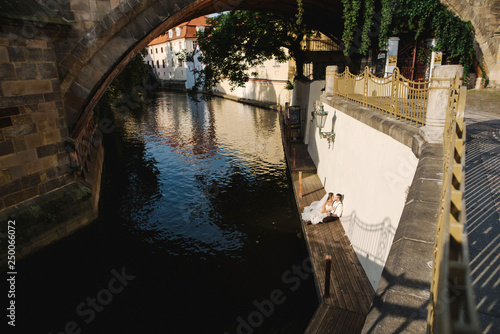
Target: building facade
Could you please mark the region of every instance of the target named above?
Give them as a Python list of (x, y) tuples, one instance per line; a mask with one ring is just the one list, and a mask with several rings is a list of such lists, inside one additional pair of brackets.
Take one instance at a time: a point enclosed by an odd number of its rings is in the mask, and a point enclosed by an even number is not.
[[(206, 18), (207, 17), (203, 16), (181, 24), (167, 31), (156, 38), (146, 47), (147, 54), (144, 60), (152, 69), (163, 88), (189, 89), (193, 87), (195, 79), (195, 69), (200, 70), (202, 65), (198, 60), (196, 55), (199, 51), (197, 44), (197, 32), (202, 31), (207, 27)], [(195, 52), (194, 61), (183, 61), (179, 54), (183, 52)]]
[(289, 61), (281, 63), (273, 59), (264, 61), (262, 65), (250, 68), (248, 72), (251, 76), (249, 80), (244, 87), (231, 87), (228, 80), (223, 80), (216, 86), (216, 92), (233, 96), (241, 99), (258, 101), (274, 105), (283, 105), (290, 100), (291, 91), (287, 87), (288, 80), (293, 78), (293, 72), (291, 77), (290, 74)]

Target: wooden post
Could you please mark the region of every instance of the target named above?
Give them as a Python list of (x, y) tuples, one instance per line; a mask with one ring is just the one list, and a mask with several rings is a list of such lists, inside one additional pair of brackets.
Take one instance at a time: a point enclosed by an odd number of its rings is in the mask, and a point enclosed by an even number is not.
[(299, 171), (299, 197), (302, 198), (302, 171)]
[(326, 255), (325, 260), (325, 286), (324, 297), (328, 297), (329, 296), (330, 282), (331, 264), (331, 259), (332, 259), (330, 255)]

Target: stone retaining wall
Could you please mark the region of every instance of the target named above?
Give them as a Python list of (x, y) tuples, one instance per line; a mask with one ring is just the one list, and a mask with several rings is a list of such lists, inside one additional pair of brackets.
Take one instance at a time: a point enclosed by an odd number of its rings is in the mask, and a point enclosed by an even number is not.
[(13, 23), (7, 26), (2, 25), (0, 35), (0, 205), (0, 209), (8, 208), (27, 200), (54, 190), (74, 181), (69, 169), (69, 156), (63, 145), (64, 140), (69, 137), (59, 85), (56, 57), (52, 42), (59, 29), (55, 27), (33, 30), (27, 39), (26, 26)]

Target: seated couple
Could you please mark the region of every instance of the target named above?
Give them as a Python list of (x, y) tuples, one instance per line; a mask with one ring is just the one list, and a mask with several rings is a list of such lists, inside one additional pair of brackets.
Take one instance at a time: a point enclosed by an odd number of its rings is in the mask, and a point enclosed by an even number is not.
[(339, 194), (334, 195), (334, 193), (330, 192), (325, 195), (320, 201), (316, 201), (312, 203), (308, 206), (304, 208), (304, 211), (301, 216), (303, 221), (307, 223), (308, 225), (313, 224), (325, 223), (339, 219), (342, 215), (343, 209), (342, 199), (343, 201), (343, 195)]

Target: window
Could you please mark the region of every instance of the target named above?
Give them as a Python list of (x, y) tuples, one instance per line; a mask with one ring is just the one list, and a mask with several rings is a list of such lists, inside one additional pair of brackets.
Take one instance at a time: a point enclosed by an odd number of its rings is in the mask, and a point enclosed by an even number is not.
[(203, 26), (197, 26), (196, 29), (197, 32), (203, 32), (205, 27)]
[(159, 68), (159, 61), (157, 59), (157, 68)]
[(163, 47), (161, 47), (161, 53), (163, 53)]
[(174, 61), (172, 58), (171, 62), (171, 66), (174, 67)]
[(174, 31), (170, 30), (168, 32), (168, 37), (171, 38), (173, 37), (173, 32)]
[(180, 28), (176, 28), (176, 35), (178, 38), (181, 34), (181, 29)]
[(156, 47), (155, 49), (156, 53), (158, 53), (158, 49)]
[(164, 69), (165, 67), (165, 60), (162, 60), (162, 63)]
[(193, 43), (193, 50), (196, 50), (197, 42), (195, 41), (191, 42)]
[(169, 43), (170, 51), (173, 51), (173, 47), (172, 43)]

